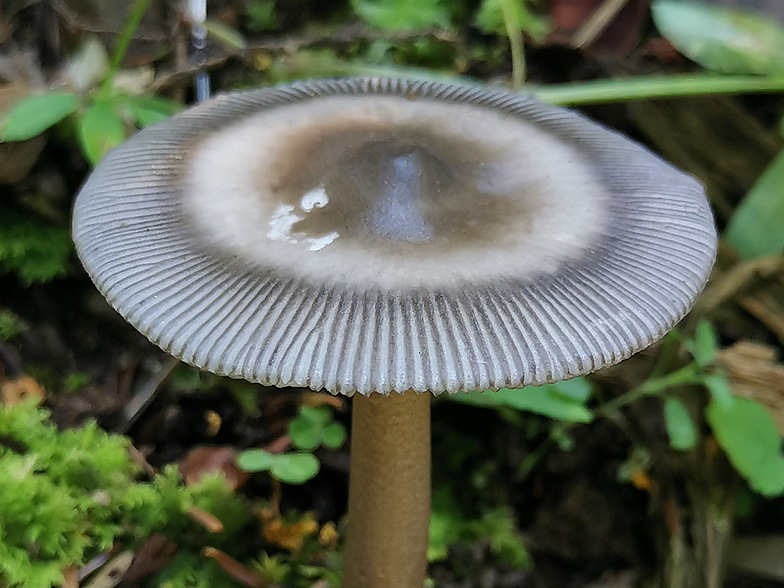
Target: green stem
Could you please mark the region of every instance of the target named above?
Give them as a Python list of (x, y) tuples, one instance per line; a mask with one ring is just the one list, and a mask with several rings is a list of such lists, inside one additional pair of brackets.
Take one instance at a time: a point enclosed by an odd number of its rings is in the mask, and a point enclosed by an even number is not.
[(630, 404), (642, 397), (661, 393), (667, 389), (675, 386), (701, 383), (703, 378), (699, 373), (696, 363), (691, 363), (663, 377), (648, 379), (640, 385), (619, 396), (597, 408), (595, 412), (598, 417), (610, 418), (621, 408)]
[(708, 73), (710, 74), (696, 74), (646, 77), (638, 78), (601, 80), (577, 83), (523, 88), (522, 92), (530, 95), (542, 101), (560, 105), (575, 105), (649, 99), (686, 97), (717, 94), (784, 92), (784, 76), (769, 77), (744, 75), (723, 75)]
[(125, 25), (115, 46), (111, 57), (110, 66), (101, 88), (101, 94), (105, 97), (110, 91), (113, 81), (115, 75), (119, 69), (133, 35), (141, 20), (150, 0), (136, 0), (130, 9), (128, 15)]
[(513, 0), (501, 0), (501, 5), (506, 31), (510, 44), (510, 49), (512, 61), (512, 86), (515, 90), (519, 90), (523, 85), (526, 75), (526, 65), (522, 32), (519, 28), (514, 26), (513, 6), (511, 4)]
[[(615, 423), (623, 428), (619, 410), (645, 396), (658, 394), (673, 386), (701, 384), (704, 382), (704, 376), (700, 374), (698, 366), (694, 362), (663, 376), (649, 379), (636, 387), (610, 401), (604, 403), (594, 410), (596, 418), (603, 418)], [(565, 434), (583, 423), (561, 422), (555, 424), (548, 438), (529, 455), (521, 464), (517, 473), (519, 479), (525, 478), (535, 466), (552, 447), (556, 445), (558, 433)]]

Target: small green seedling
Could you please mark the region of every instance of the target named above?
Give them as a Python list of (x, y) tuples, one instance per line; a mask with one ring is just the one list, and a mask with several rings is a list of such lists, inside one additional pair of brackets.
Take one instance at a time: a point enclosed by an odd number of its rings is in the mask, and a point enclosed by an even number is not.
[(333, 421), (333, 413), (327, 406), (314, 407), (304, 406), (300, 408), (298, 416), (289, 424), (288, 433), (294, 446), (304, 450), (312, 450), (322, 445), (329, 449), (337, 449), (343, 444), (346, 438), (346, 431), (344, 426), (340, 423)]
[(309, 452), (299, 452), (274, 454), (261, 449), (245, 450), (238, 456), (237, 463), (238, 467), (245, 472), (254, 473), (268, 471), (272, 477), (281, 482), (296, 485), (302, 484), (313, 478), (319, 472), (320, 464), (317, 458)]
[[(737, 472), (745, 479), (751, 489), (766, 497), (784, 495), (784, 456), (782, 452), (782, 441), (772, 417), (765, 407), (749, 399), (736, 396), (732, 393), (731, 384), (726, 375), (713, 365), (718, 347), (718, 338), (712, 325), (706, 321), (701, 321), (696, 328), (694, 339), (683, 339), (683, 344), (695, 360), (675, 373), (686, 373), (690, 378), (678, 383), (702, 385), (709, 393), (710, 399), (705, 410), (705, 418), (716, 440)], [(696, 426), (683, 402), (667, 394), (664, 401), (664, 416), (671, 447), (682, 451), (691, 449), (696, 445), (698, 433)]]
[(304, 483), (314, 477), (320, 469), (319, 460), (310, 452), (321, 445), (330, 449), (336, 449), (342, 445), (346, 438), (346, 431), (342, 424), (333, 421), (332, 411), (326, 406), (312, 407), (302, 406), (298, 415), (289, 425), (288, 433), (293, 446), (303, 451), (275, 454), (259, 449), (246, 450), (239, 455), (237, 462), (241, 470), (252, 473), (267, 471), (272, 477), (281, 482), (298, 485)]
[(78, 88), (74, 91), (54, 91), (29, 97), (15, 105), (0, 124), (0, 141), (23, 141), (34, 137), (69, 118), (73, 120), (77, 138), (83, 155), (91, 165), (95, 165), (109, 150), (123, 142), (132, 128), (146, 126), (164, 119), (183, 108), (181, 104), (164, 98), (131, 95), (115, 87), (114, 81), (132, 36), (150, 0), (136, 0), (130, 11), (128, 19), (110, 59), (100, 43), (87, 41), (84, 48), (76, 56), (85, 62), (71, 69), (89, 71), (76, 76), (88, 87)]

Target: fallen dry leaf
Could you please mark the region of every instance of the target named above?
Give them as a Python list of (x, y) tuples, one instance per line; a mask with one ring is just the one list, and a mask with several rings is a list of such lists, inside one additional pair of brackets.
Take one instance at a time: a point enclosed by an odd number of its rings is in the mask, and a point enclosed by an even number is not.
[(45, 391), (43, 387), (30, 376), (23, 375), (11, 380), (5, 380), (0, 382), (0, 402), (7, 406), (14, 406), (28, 399), (35, 399), (40, 404), (45, 395)]
[(215, 436), (219, 432), (222, 425), (222, 420), (219, 414), (213, 410), (209, 410), (204, 413), (204, 418), (207, 425), (207, 434), (210, 436)]
[(135, 588), (141, 584), (143, 579), (148, 577), (164, 568), (171, 560), (176, 550), (176, 545), (159, 534), (152, 534), (137, 551), (129, 565), (124, 569), (121, 575), (121, 582), (118, 584), (119, 588)]
[(78, 588), (79, 584), (78, 579), (78, 574), (75, 566), (71, 565), (64, 570), (62, 574), (63, 576), (62, 588)]
[(114, 588), (119, 585), (131, 565), (135, 555), (130, 550), (119, 554), (107, 561), (83, 588)]
[(284, 523), (280, 517), (272, 511), (268, 510), (263, 510), (258, 514), (262, 524), (262, 534), (265, 540), (269, 542), (292, 551), (298, 550), (301, 546), (305, 538), (318, 532), (319, 528), (318, 524), (310, 513), (306, 513), (302, 519), (292, 524)]
[(204, 556), (213, 559), (226, 573), (239, 582), (250, 588), (261, 588), (263, 584), (262, 580), (256, 573), (225, 553), (217, 549), (210, 547), (206, 547), (203, 551)]
[(767, 408), (773, 416), (780, 434), (784, 435), (784, 364), (776, 363), (776, 354), (773, 349), (761, 343), (746, 341), (741, 341), (726, 349), (719, 351), (716, 356), (716, 361), (725, 371), (732, 385), (733, 392), (739, 395), (758, 402)]
[(553, 32), (550, 37), (550, 42), (563, 43), (574, 46), (585, 47), (591, 46), (593, 50), (605, 55), (620, 57), (627, 55), (638, 40), (647, 15), (647, 0), (551, 0), (549, 7), (550, 18), (553, 24)]
[(312, 392), (304, 392), (299, 398), (299, 404), (302, 406), (316, 407), (326, 405), (330, 406), (338, 410), (342, 410), (344, 403), (340, 397), (328, 393)]
[(328, 549), (333, 549), (339, 539), (339, 535), (335, 524), (331, 522), (327, 522), (322, 527), (319, 533), (318, 538), (319, 543), (324, 547)]
[(634, 487), (639, 490), (648, 491), (652, 490), (654, 486), (654, 482), (645, 472), (641, 471), (636, 471), (631, 475), (630, 481)]
[(223, 473), (230, 488), (236, 490), (244, 484), (251, 475), (242, 471), (236, 466), (237, 453), (232, 447), (196, 447), (190, 451), (180, 463), (179, 468), (181, 474), (185, 480), (186, 484), (191, 485), (197, 483), (204, 475), (219, 472)]

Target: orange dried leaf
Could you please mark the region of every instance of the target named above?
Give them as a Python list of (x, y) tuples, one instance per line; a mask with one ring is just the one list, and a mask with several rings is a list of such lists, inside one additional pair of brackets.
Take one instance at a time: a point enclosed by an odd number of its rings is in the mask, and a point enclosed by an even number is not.
[(78, 588), (79, 585), (77, 569), (73, 564), (63, 570), (62, 574), (63, 576), (62, 588)]
[(331, 522), (328, 522), (323, 525), (319, 533), (318, 538), (319, 543), (324, 547), (328, 549), (333, 549), (335, 546), (339, 537), (335, 524)]
[(319, 527), (312, 515), (308, 513), (300, 520), (292, 524), (288, 524), (283, 522), (280, 517), (276, 516), (269, 510), (265, 510), (260, 513), (262, 525), (262, 533), (265, 540), (269, 542), (292, 551), (298, 550), (301, 546), (305, 538), (314, 534), (319, 531)]
[(222, 420), (220, 416), (217, 412), (211, 410), (207, 410), (204, 415), (205, 422), (207, 423), (207, 434), (210, 436), (215, 436), (220, 430), (222, 424)]
[(241, 471), (236, 464), (237, 453), (232, 447), (196, 447), (189, 452), (179, 465), (180, 472), (188, 485), (196, 484), (204, 475), (219, 472), (223, 473), (230, 488), (236, 490), (244, 484), (251, 475)]
[(30, 376), (22, 375), (15, 379), (3, 381), (0, 385), (0, 402), (7, 406), (14, 406), (29, 399), (35, 399), (39, 405), (45, 396), (45, 391), (43, 387)]
[(649, 491), (653, 488), (654, 484), (653, 480), (644, 472), (638, 471), (633, 473), (630, 479), (631, 482), (634, 487), (640, 490)]

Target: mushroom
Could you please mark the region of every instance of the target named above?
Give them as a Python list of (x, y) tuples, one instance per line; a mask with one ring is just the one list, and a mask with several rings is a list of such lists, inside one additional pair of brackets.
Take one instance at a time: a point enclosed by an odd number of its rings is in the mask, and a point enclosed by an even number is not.
[(697, 182), (633, 142), (570, 111), (495, 89), (373, 78), (305, 82), (222, 95), (138, 133), (103, 159), (81, 190), (75, 205), (73, 228), (78, 254), (99, 290), (128, 321), (168, 353), (207, 371), (268, 385), (306, 387), (354, 396), (347, 540), (343, 588), (420, 588), (425, 575), (430, 488), (429, 393), (520, 387), (575, 377), (618, 362), (656, 341), (684, 316), (706, 281), (715, 256), (716, 233), (704, 192)]

